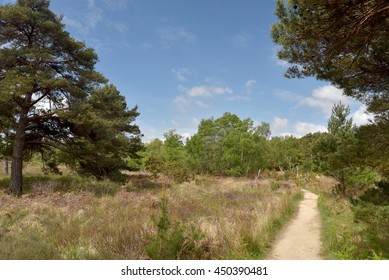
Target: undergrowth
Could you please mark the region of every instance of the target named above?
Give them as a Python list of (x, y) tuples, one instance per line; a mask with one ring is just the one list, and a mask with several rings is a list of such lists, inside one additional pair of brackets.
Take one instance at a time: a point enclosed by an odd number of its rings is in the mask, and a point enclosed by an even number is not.
[(276, 190), (267, 179), (254, 182), (248, 179), (234, 178), (197, 177), (195, 181), (171, 186), (165, 189), (161, 198), (160, 183), (141, 176), (123, 186), (103, 181), (99, 181), (67, 175), (62, 177), (50, 176), (27, 176), (24, 181), (26, 192), (22, 197), (18, 198), (6, 194), (7, 179), (0, 179), (0, 226), (0, 259), (176, 259), (253, 259), (264, 258), (275, 236), (285, 221), (290, 218), (301, 195), (297, 187), (281, 182)]
[(363, 260), (371, 259), (375, 260), (380, 259), (389, 259), (389, 196), (379, 184), (386, 184), (381, 182), (374, 187), (369, 188), (365, 191), (357, 196), (352, 198), (346, 198), (330, 192), (319, 191), (319, 207), (323, 222), (322, 240), (323, 242), (323, 253), (326, 259), (344, 259), (348, 260), (365, 259)]
[[(92, 178), (82, 177), (74, 175), (68, 175), (64, 176), (56, 175), (33, 175), (29, 176), (23, 176), (23, 193), (42, 192), (89, 192), (93, 193), (98, 196), (107, 195), (112, 195), (116, 193), (120, 188), (120, 184), (107, 180), (97, 180)], [(0, 189), (7, 189), (9, 185), (10, 179), (9, 177), (0, 178)]]

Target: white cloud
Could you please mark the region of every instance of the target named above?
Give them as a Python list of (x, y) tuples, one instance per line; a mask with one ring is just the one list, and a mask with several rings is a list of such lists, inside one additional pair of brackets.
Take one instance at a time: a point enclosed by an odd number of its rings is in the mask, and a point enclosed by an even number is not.
[(368, 121), (373, 119), (373, 115), (367, 113), (366, 111), (367, 109), (365, 105), (363, 105), (353, 114), (352, 119), (353, 117), (353, 123), (358, 126), (364, 125), (369, 123), (370, 122)]
[(289, 123), (288, 119), (284, 118), (275, 117), (272, 122), (272, 125), (275, 130), (283, 130), (287, 128), (288, 128), (288, 123)]
[(270, 126), (271, 130), (273, 136), (284, 136), (285, 134), (289, 134), (287, 135), (291, 134), (287, 132), (289, 126), (289, 122), (288, 119), (285, 118), (275, 117), (272, 121)]
[(146, 126), (147, 125), (143, 125), (142, 128), (142, 132), (144, 136), (141, 140), (145, 143), (149, 143), (153, 141), (155, 139), (163, 139), (163, 134), (167, 131), (165, 131), (162, 129), (158, 129)]
[(191, 74), (191, 71), (187, 68), (182, 68), (177, 70), (175, 69), (171, 69), (171, 71), (176, 78), (177, 79), (182, 82), (186, 82), (188, 80), (187, 76)]
[(193, 133), (187, 132), (178, 132), (179, 136), (180, 135), (185, 139), (190, 139), (188, 138), (192, 137)]
[(179, 92), (184, 93), (188, 96), (191, 97), (213, 97), (218, 95), (233, 94), (233, 90), (231, 88), (227, 87), (219, 87), (207, 86), (201, 85), (203, 86), (197, 86), (190, 88), (186, 88), (180, 85), (177, 88)]
[(196, 118), (192, 118), (192, 123), (193, 125), (198, 126), (200, 124), (200, 120)]
[(294, 126), (294, 130), (293, 135), (296, 137), (302, 137), (307, 134), (311, 133), (320, 132), (326, 132), (327, 130), (327, 128), (325, 126), (321, 125), (304, 122), (297, 122)]
[[(298, 138), (302, 137), (307, 134), (311, 133), (320, 132), (325, 132), (327, 131), (326, 127), (322, 125), (305, 122), (300, 121), (291, 125), (288, 119), (284, 118), (276, 117), (272, 120), (271, 125), (272, 136), (286, 136), (291, 135)], [(292, 128), (291, 131), (293, 132), (290, 132), (290, 128)]]
[(331, 85), (326, 85), (328, 86), (323, 86), (313, 90), (311, 97), (307, 97), (302, 99), (300, 103), (306, 105), (310, 106), (310, 107), (319, 109), (323, 112), (328, 116), (332, 115), (331, 114), (333, 105), (337, 103), (342, 102), (343, 104), (350, 105), (354, 101), (349, 97), (343, 95), (343, 90), (337, 88)]
[(205, 108), (209, 106), (203, 101), (190, 98), (183, 96), (177, 96), (173, 101), (173, 102), (178, 108), (182, 113), (187, 113), (189, 109), (193, 104), (201, 108)]

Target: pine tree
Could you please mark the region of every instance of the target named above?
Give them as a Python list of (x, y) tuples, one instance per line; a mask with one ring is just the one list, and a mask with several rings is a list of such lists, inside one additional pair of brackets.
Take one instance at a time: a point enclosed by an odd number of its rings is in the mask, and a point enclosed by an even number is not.
[(272, 26), (272, 33), (274, 42), (282, 46), (278, 54), (279, 58), (291, 64), (286, 74), (287, 77), (298, 78), (309, 76), (314, 76), (319, 79), (329, 81), (345, 91), (347, 95), (357, 98), (367, 104), (370, 111), (378, 113), (383, 113), (389, 111), (389, 51), (389, 6), (387, 0), (323, 0), (319, 1), (315, 0), (277, 0), (277, 7), (275, 13), (280, 21)]
[(337, 180), (339, 184), (339, 188), (342, 195), (345, 196), (347, 191), (347, 187), (349, 187), (358, 167), (360, 166), (359, 154), (361, 153), (360, 148), (356, 134), (356, 130), (352, 123), (352, 119), (347, 119), (350, 112), (349, 106), (348, 106), (341, 103), (333, 105), (332, 114), (328, 122), (328, 133), (321, 136), (318, 140), (313, 148), (317, 164), (320, 168), (321, 171)]
[[(12, 145), (12, 154), (11, 179), (9, 189), (11, 193), (19, 196), (22, 192), (22, 176), (23, 160), (29, 153), (46, 149), (53, 149), (69, 150), (69, 145), (76, 147), (75, 143), (97, 144), (80, 129), (82, 120), (76, 118), (84, 113), (96, 115), (95, 122), (110, 118), (105, 106), (98, 105), (96, 89), (102, 88), (107, 81), (101, 74), (95, 71), (94, 67), (99, 59), (93, 49), (87, 48), (83, 42), (76, 41), (65, 31), (61, 16), (57, 16), (49, 8), (50, 0), (17, 0), (15, 4), (0, 5), (0, 121), (3, 139), (4, 127), (10, 132), (6, 140)], [(128, 129), (112, 121), (107, 120), (104, 127), (104, 133), (121, 131), (121, 136), (114, 134), (119, 146), (126, 141), (123, 137)], [(119, 108), (122, 114), (129, 114), (129, 117), (121, 116), (120, 121), (124, 118), (130, 122), (137, 116), (136, 109), (129, 112), (123, 108), (123, 102), (118, 101), (110, 102)], [(116, 93), (111, 93), (109, 89), (106, 98), (118, 98)], [(137, 128), (133, 127), (133, 131), (137, 132)], [(92, 112), (85, 112), (93, 108)], [(111, 108), (110, 113), (115, 110)], [(107, 127), (111, 126), (111, 131)]]

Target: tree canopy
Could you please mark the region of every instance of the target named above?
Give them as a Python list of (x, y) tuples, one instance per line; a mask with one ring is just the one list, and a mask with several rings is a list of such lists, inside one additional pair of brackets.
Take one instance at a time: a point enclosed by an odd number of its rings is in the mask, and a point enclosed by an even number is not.
[(367, 104), (370, 111), (387, 114), (389, 107), (389, 6), (387, 0), (341, 0), (337, 1), (327, 0), (320, 1), (312, 0), (277, 0), (277, 7), (275, 13), (279, 17), (279, 22), (272, 25), (272, 34), (274, 42), (282, 46), (278, 54), (280, 59), (285, 60), (291, 64), (286, 74), (287, 77), (298, 78), (309, 76), (314, 76), (321, 80), (331, 81), (335, 85), (344, 90), (345, 94), (357, 98)]
[(209, 172), (215, 174), (221, 174), (225, 173), (230, 175), (239, 176), (257, 172), (259, 168), (265, 168), (265, 150), (266, 141), (270, 136), (270, 128), (269, 124), (265, 123), (255, 126), (251, 119), (246, 119), (242, 120), (234, 114), (226, 113), (218, 119), (210, 119), (202, 120), (199, 126), (198, 131), (187, 143), (187, 149), (190, 156), (191, 164), (192, 168), (200, 173), (205, 172)]
[[(61, 22), (62, 18), (53, 13), (49, 8), (50, 0), (19, 0), (14, 4), (0, 5), (0, 122), (2, 142), (12, 143), (12, 167), (10, 191), (15, 194), (20, 194), (22, 190), (22, 173), (23, 159), (29, 151), (33, 151), (50, 148), (63, 148), (69, 144), (80, 143), (88, 143), (100, 148), (100, 158), (111, 153), (103, 154), (110, 140), (112, 151), (126, 142), (123, 133), (139, 135), (139, 129), (135, 126), (127, 125), (137, 117), (136, 108), (128, 112), (123, 99), (113, 87), (104, 87), (108, 80), (94, 68), (98, 58), (93, 49), (86, 47), (84, 43), (73, 39), (65, 29)], [(102, 148), (101, 138), (113, 138), (104, 143)], [(87, 148), (83, 151), (91, 150)]]
[(313, 153), (316, 158), (316, 162), (318, 170), (336, 179), (339, 183), (341, 194), (346, 195), (346, 188), (351, 184), (351, 180), (358, 165), (358, 141), (355, 135), (355, 128), (352, 123), (352, 118), (348, 119), (350, 111), (349, 107), (341, 103), (333, 105), (332, 114), (328, 122), (328, 133), (324, 134), (318, 140), (313, 148)]

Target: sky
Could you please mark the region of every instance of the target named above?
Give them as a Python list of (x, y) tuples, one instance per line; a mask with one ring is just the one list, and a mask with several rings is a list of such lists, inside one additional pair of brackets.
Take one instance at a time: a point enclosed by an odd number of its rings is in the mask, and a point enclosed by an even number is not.
[[(140, 116), (135, 120), (144, 135), (143, 141), (148, 142), (155, 138), (163, 138), (163, 134), (172, 129), (185, 137), (195, 134), (201, 119), (217, 118), (228, 112), (238, 115), (241, 119), (250, 118), (258, 125), (262, 122), (270, 123), (273, 136), (291, 135), (299, 137), (311, 132), (326, 131), (327, 123), (333, 104), (340, 102), (350, 105), (352, 118), (357, 125), (366, 123), (368, 117), (362, 104), (343, 95), (341, 90), (334, 87), (328, 82), (318, 81), (314, 78), (288, 79), (283, 76), (289, 64), (278, 59), (276, 54), (278, 46), (271, 41), (271, 25), (278, 21), (274, 14), (275, 5), (273, 0), (65, 0), (52, 0), (50, 8), (56, 13), (63, 15), (63, 22), (72, 37), (85, 42), (87, 46), (94, 49), (100, 58), (96, 68), (125, 96), (129, 109), (137, 105)], [(16, 2), (0, 0), (1, 4)]]

